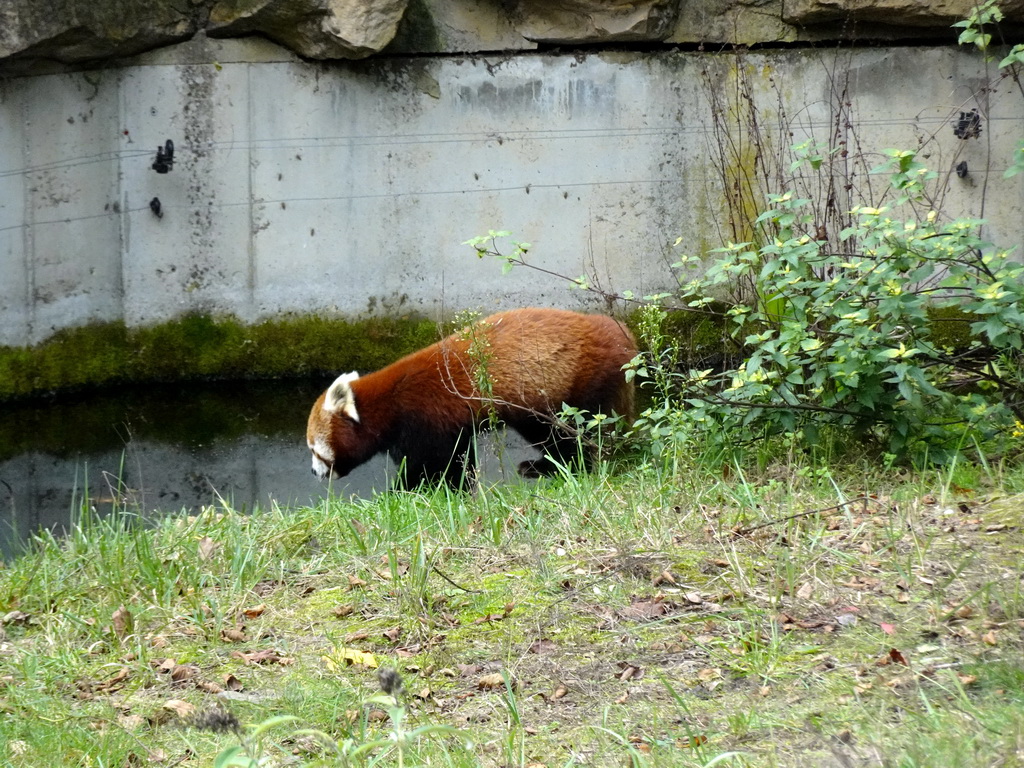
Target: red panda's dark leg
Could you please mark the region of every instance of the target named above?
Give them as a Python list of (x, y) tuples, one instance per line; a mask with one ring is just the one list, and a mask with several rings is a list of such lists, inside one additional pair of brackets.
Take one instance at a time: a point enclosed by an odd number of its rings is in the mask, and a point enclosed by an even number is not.
[(397, 446), (393, 452), (393, 459), (402, 466), (400, 483), (410, 489), (422, 483), (435, 484), (442, 481), (454, 489), (469, 489), (475, 486), (476, 470), (476, 443), (472, 432), (464, 432), (454, 437), (424, 432), (418, 435), (406, 434), (403, 446)]
[(574, 435), (562, 429), (550, 421), (539, 416), (534, 418), (517, 419), (512, 427), (543, 454), (540, 458), (521, 462), (518, 467), (519, 474), (529, 478), (556, 474), (560, 465), (581, 467), (585, 470), (589, 470), (593, 459), (586, 445), (581, 444)]

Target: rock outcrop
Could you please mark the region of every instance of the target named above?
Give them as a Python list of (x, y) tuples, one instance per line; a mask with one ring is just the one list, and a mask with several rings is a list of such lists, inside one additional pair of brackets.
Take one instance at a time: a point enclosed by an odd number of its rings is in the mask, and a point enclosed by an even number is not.
[(648, 0), (644, 2), (628, 2), (624, 0), (520, 0), (518, 27), (524, 37), (534, 42), (560, 43), (639, 42), (664, 40), (673, 31), (679, 8), (679, 0)]
[[(945, 35), (952, 44), (957, 34), (949, 25), (967, 16), (978, 0), (582, 0), (193, 0), (134, 2), (130, 0), (3, 0), (0, 4), (0, 63), (43, 59), (69, 64), (127, 56), (190, 39), (200, 33), (220, 38), (260, 35), (310, 59), (361, 59), (377, 53), (466, 53), (522, 50), (544, 45), (587, 45), (628, 43), (737, 44), (830, 40), (865, 42), (922, 37), (931, 41)], [(1005, 28), (1020, 32), (1024, 23), (1024, 0), (1001, 0)]]
[[(815, 24), (846, 20), (863, 21), (896, 26), (925, 27), (944, 27), (967, 17), (978, 0), (784, 0), (782, 19), (788, 23), (800, 25)], [(1001, 0), (999, 6), (1008, 19), (1024, 20), (1024, 0)]]
[(11, 57), (42, 58), (68, 63), (127, 56), (158, 47), (190, 39), (200, 29), (206, 14), (200, 5), (170, 0), (152, 0), (142, 3), (131, 0), (53, 0), (46, 2), (31, 0), (5, 0), (0, 6), (0, 61)]
[(234, 37), (253, 34), (262, 34), (303, 56), (316, 59), (361, 59), (380, 51), (393, 39), (409, 0), (219, 0), (211, 9), (207, 32), (212, 37)]

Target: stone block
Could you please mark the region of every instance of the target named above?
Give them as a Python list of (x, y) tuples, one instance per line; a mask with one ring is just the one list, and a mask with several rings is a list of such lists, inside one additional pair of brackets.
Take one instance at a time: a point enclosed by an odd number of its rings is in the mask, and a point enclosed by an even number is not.
[(380, 51), (393, 40), (409, 0), (221, 0), (212, 6), (206, 33), (213, 37), (262, 34), (304, 56), (315, 59), (360, 59)]

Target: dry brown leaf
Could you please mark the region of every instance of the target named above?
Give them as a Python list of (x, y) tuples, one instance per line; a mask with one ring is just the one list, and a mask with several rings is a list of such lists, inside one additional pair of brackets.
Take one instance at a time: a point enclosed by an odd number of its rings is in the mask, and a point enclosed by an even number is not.
[(109, 693), (120, 689), (130, 676), (131, 673), (129, 667), (122, 667), (119, 671), (105, 681), (94, 686), (94, 691)]
[(644, 599), (639, 600), (635, 600), (628, 606), (619, 611), (619, 615), (625, 619), (635, 621), (642, 621), (657, 618), (665, 615), (669, 611), (669, 606), (664, 602), (656, 600)]
[(130, 613), (122, 604), (112, 615), (112, 628), (115, 635), (118, 639), (122, 639), (131, 631), (132, 618)]
[(634, 679), (640, 679), (643, 675), (643, 670), (640, 666), (627, 662), (619, 662), (617, 666), (621, 671), (617, 674), (617, 679), (624, 682)]
[(891, 648), (889, 652), (889, 657), (893, 663), (902, 664), (900, 665), (909, 666), (909, 663), (906, 658), (899, 650), (895, 648)]
[(797, 589), (796, 597), (802, 600), (809, 600), (813, 593), (813, 584), (810, 582), (806, 582)]
[(265, 612), (267, 608), (266, 604), (259, 604), (259, 605), (244, 609), (243, 614), (250, 619), (257, 618)]
[(707, 736), (700, 734), (696, 734), (685, 739), (681, 739), (676, 742), (679, 748), (698, 748), (707, 742)]
[(28, 624), (32, 616), (30, 614), (17, 610), (12, 610), (5, 614), (0, 622), (0, 624), (6, 625), (11, 624)]
[(232, 674), (228, 673), (222, 676), (224, 688), (231, 691), (239, 691), (243, 690), (243, 685), (239, 679)]
[(207, 561), (213, 558), (220, 546), (219, 544), (209, 537), (204, 536), (198, 543), (198, 556), (201, 561)]
[(381, 635), (395, 643), (402, 634), (402, 629), (399, 625), (390, 629), (383, 631)]
[(547, 638), (540, 638), (532, 643), (527, 652), (543, 655), (553, 653), (557, 648), (556, 644), (551, 640)]
[(508, 617), (509, 613), (492, 613), (474, 619), (473, 624), (480, 624), (500, 621)]
[(191, 717), (195, 711), (195, 707), (190, 703), (185, 701), (174, 699), (169, 699), (162, 705), (162, 709), (166, 710), (174, 714), (181, 719), (185, 719)]
[(246, 636), (243, 628), (229, 628), (222, 630), (220, 638), (223, 642), (234, 643), (246, 642)]
[(176, 660), (172, 658), (167, 658), (157, 663), (155, 668), (158, 673), (169, 673), (177, 664)]
[(494, 673), (480, 677), (477, 683), (477, 687), (483, 690), (490, 690), (504, 686), (505, 682), (503, 675), (499, 673)]
[(688, 592), (683, 595), (689, 604), (696, 605), (701, 605), (704, 601), (702, 596), (697, 592)]
[(364, 580), (354, 575), (350, 575), (348, 578), (349, 584), (349, 589), (352, 590), (358, 588), (362, 588), (367, 586), (367, 582)]
[(655, 574), (652, 579), (652, 585), (656, 587), (664, 584), (673, 585), (678, 584), (675, 577), (667, 568), (658, 574)]
[(350, 605), (337, 605), (333, 610), (334, 615), (338, 618), (343, 618), (350, 615), (354, 612), (354, 607)]
[(183, 682), (194, 678), (198, 672), (197, 666), (189, 665), (176, 665), (170, 672), (170, 676), (173, 682)]
[(568, 694), (568, 689), (563, 685), (559, 685), (556, 689), (551, 696), (551, 700), (558, 700), (564, 697)]
[(223, 693), (224, 688), (216, 683), (211, 681), (199, 680), (196, 684), (196, 688), (205, 692), (215, 695)]
[(990, 646), (996, 646), (998, 643), (995, 630), (991, 630), (980, 637), (982, 642)]
[(123, 714), (118, 716), (117, 721), (120, 726), (127, 731), (132, 731), (142, 727), (146, 722), (145, 718), (136, 714)]
[(270, 650), (263, 650), (251, 652), (233, 651), (230, 657), (241, 659), (247, 664), (278, 664), (284, 666), (292, 664), (294, 659), (279, 655), (276, 651)]

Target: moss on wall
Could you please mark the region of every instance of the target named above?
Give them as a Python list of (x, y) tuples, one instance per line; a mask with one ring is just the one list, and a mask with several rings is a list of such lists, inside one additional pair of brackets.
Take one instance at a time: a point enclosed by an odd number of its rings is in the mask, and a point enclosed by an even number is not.
[(65, 389), (82, 389), (141, 382), (207, 378), (271, 378), (348, 370), (373, 371), (409, 352), (436, 341), (442, 333), (435, 322), (414, 318), (374, 318), (349, 321), (308, 317), (290, 317), (247, 326), (232, 318), (192, 315), (151, 327), (130, 329), (119, 323), (103, 323), (61, 331), (38, 346), (28, 348), (0, 347), (0, 401)]
[(938, 347), (956, 352), (966, 351), (977, 340), (971, 335), (970, 324), (978, 320), (977, 316), (972, 315), (955, 306), (929, 307), (928, 316), (931, 323), (931, 340)]
[[(719, 367), (736, 354), (737, 346), (730, 336), (730, 328), (724, 315), (727, 305), (723, 302), (714, 302), (707, 313), (678, 310), (670, 310), (661, 325), (660, 333), (677, 345), (680, 353), (679, 366), (686, 368)], [(627, 316), (625, 321), (637, 337), (640, 348), (646, 352), (649, 347), (639, 331), (641, 320), (639, 310)]]

